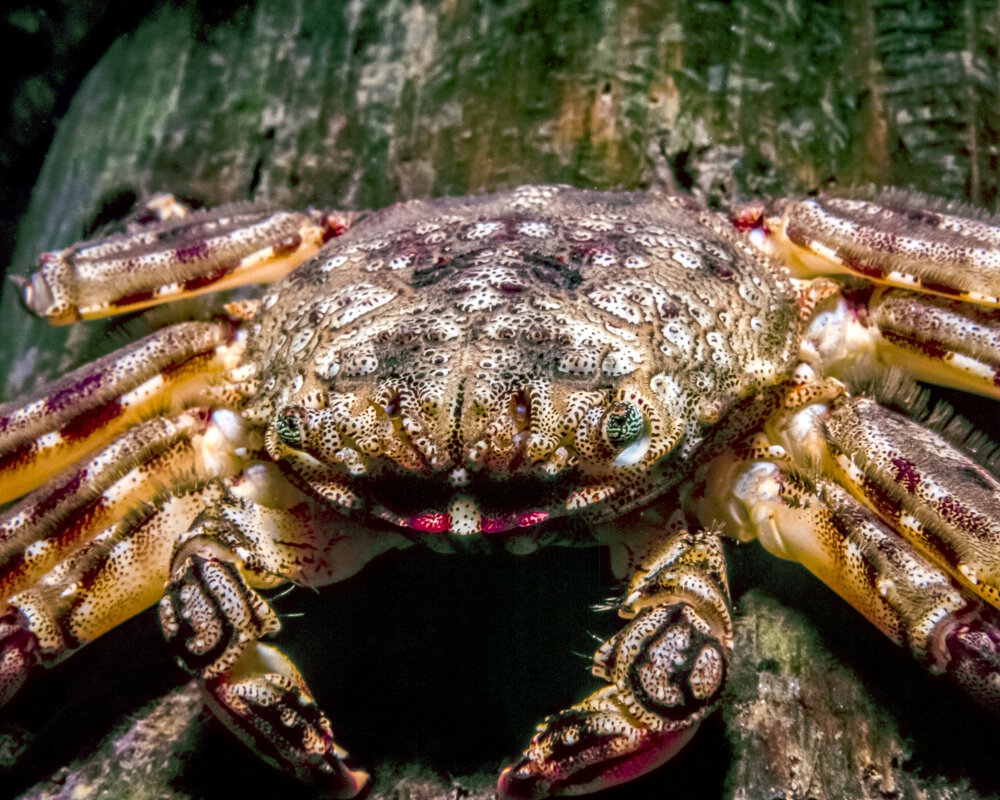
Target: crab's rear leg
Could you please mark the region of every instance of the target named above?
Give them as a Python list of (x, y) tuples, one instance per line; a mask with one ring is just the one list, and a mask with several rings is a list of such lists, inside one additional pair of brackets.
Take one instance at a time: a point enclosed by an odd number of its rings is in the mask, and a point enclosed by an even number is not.
[(630, 622), (596, 652), (593, 673), (609, 684), (581, 702), (545, 720), (522, 756), (503, 771), (498, 784), (500, 797), (531, 798), (592, 792), (634, 779), (668, 761), (690, 740), (703, 718), (715, 707), (721, 695), (733, 639), (724, 559), (717, 535), (707, 533), (689, 534), (676, 518), (668, 525), (648, 511), (621, 521), (636, 536), (629, 543), (645, 540), (654, 543), (645, 548), (618, 613)]
[[(0, 602), (44, 579), (57, 565), (104, 530), (110, 530), (144, 505), (155, 504), (169, 491), (184, 492), (206, 480), (236, 468), (232, 441), (224, 449), (217, 446), (221, 433), (206, 409), (193, 409), (174, 418), (160, 417), (140, 423), (103, 449), (74, 465), (0, 514)], [(230, 412), (218, 411), (216, 417), (231, 416)]]
[(750, 206), (737, 220), (737, 224), (755, 228), (750, 236), (765, 250), (781, 257), (796, 274), (807, 277), (830, 274), (854, 275), (877, 285), (866, 289), (855, 287), (838, 294), (824, 291), (824, 281), (808, 284), (803, 301), (804, 312), (811, 316), (805, 340), (828, 374), (858, 378), (858, 370), (871, 373), (887, 366), (900, 368), (921, 380), (1000, 398), (1000, 223), (977, 212), (952, 206), (928, 210), (935, 203), (923, 197), (889, 193), (873, 201), (826, 197), (797, 201), (781, 201), (769, 212)]
[(833, 291), (833, 284), (821, 280), (804, 286), (803, 311), (809, 318), (802, 346), (802, 359), (821, 365), (826, 374), (852, 381), (857, 379), (878, 381), (887, 370), (894, 368), (907, 373), (915, 379), (1000, 399), (1000, 309), (898, 289), (882, 287)]
[[(947, 672), (982, 704), (1000, 709), (1000, 586), (1000, 481), (943, 437), (864, 398), (849, 398), (840, 390), (826, 400), (780, 411), (767, 427), (767, 435), (714, 459), (701, 473), (688, 498), (700, 518), (724, 525), (726, 532), (737, 538), (757, 538), (771, 553), (800, 562), (935, 673)], [(822, 386), (793, 388), (790, 397), (801, 391), (817, 400)]]
[(808, 275), (840, 273), (852, 274), (880, 284), (990, 307), (1000, 307), (1000, 224), (977, 211), (918, 195), (892, 191), (872, 200), (831, 197), (778, 201), (772, 209), (750, 207), (736, 217), (736, 226), (755, 228), (761, 236), (759, 243)]
[(26, 279), (19, 279), (27, 307), (56, 325), (131, 311), (191, 296), (252, 283), (273, 282), (316, 253), (326, 240), (344, 231), (351, 216), (321, 212), (302, 213), (260, 210), (249, 206), (232, 206), (190, 213), (178, 203), (155, 197), (149, 220), (133, 226), (123, 233), (81, 243), (63, 250), (44, 253), (39, 259), (38, 270)]
[(189, 525), (202, 506), (219, 494), (210, 485), (175, 486), (176, 493), (161, 496), (105, 529), (94, 532), (89, 539), (52, 567), (41, 579), (5, 598), (0, 606), (0, 706), (12, 698), (36, 667), (57, 664), (85, 645), (155, 603), (167, 578), (176, 529)]
[(367, 784), (368, 775), (345, 764), (346, 753), (335, 743), (329, 721), (317, 705), (298, 670), (277, 648), (258, 641), (281, 628), (277, 616), (253, 587), (273, 586), (288, 580), (313, 586), (347, 577), (384, 550), (408, 544), (402, 536), (392, 531), (377, 532), (306, 500), (284, 508), (265, 507), (248, 498), (227, 494), (191, 528), (175, 555), (170, 582), (159, 607), (164, 634), (184, 666), (200, 677), (209, 703), (219, 718), (244, 742), (272, 764), (328, 795), (352, 798)]

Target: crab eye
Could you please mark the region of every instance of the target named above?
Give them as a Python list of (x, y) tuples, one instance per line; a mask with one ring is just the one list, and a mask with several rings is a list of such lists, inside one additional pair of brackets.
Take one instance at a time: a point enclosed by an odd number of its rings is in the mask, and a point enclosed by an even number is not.
[(287, 410), (275, 420), (275, 430), (278, 437), (284, 444), (292, 448), (298, 449), (302, 447), (303, 441), (303, 432), (302, 423), (300, 415), (291, 410)]
[(615, 403), (608, 411), (604, 420), (604, 436), (609, 445), (617, 449), (623, 449), (635, 443), (641, 438), (644, 428), (644, 417), (637, 405), (631, 402), (624, 401)]

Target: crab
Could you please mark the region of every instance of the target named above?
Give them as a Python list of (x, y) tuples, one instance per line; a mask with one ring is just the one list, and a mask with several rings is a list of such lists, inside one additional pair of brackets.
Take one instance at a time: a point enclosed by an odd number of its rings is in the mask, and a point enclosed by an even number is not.
[(118, 233), (41, 256), (37, 272), (21, 280), (26, 307), (60, 325), (252, 283), (273, 283), (260, 300), (232, 300), (218, 317), (174, 324), (78, 369), (32, 395), (0, 407), (0, 545), (0, 706), (14, 696), (35, 670), (55, 664), (128, 618), (155, 604), (170, 651), (197, 679), (218, 718), (260, 756), (325, 794), (350, 798), (365, 789), (369, 775), (349, 760), (295, 665), (269, 640), (282, 626), (263, 591), (289, 583), (316, 587), (350, 578), (379, 553), (415, 545), (455, 553), (484, 542), (520, 555), (552, 543), (606, 545), (623, 590), (614, 603), (623, 627), (597, 650), (591, 667), (602, 688), (543, 721), (524, 751), (498, 777), (501, 797), (524, 798), (598, 791), (654, 770), (678, 753), (722, 699), (734, 634), (722, 539), (758, 540), (771, 554), (803, 564), (934, 674), (943, 672), (986, 707), (1000, 707), (1000, 483), (976, 455), (983, 443), (953, 419), (890, 409), (919, 406), (918, 380), (1000, 397), (1000, 228), (977, 213), (901, 193), (751, 203), (725, 216), (684, 197), (533, 186), (493, 195), (403, 203), (375, 213), (289, 212), (237, 206), (194, 212), (167, 195), (155, 197)]

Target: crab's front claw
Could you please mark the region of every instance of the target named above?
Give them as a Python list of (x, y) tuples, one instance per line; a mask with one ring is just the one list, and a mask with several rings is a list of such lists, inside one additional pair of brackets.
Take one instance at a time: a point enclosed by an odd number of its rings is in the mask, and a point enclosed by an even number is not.
[(231, 670), (206, 681), (205, 689), (214, 712), (238, 737), (270, 763), (293, 775), (326, 797), (349, 798), (357, 796), (369, 781), (368, 773), (350, 769), (345, 762), (347, 753), (335, 743), (330, 723), (314, 701), (300, 673), (287, 657), (274, 647), (258, 643), (247, 650)]
[(691, 534), (674, 522), (663, 525), (656, 515), (638, 515), (631, 520), (635, 529), (644, 526), (653, 534), (652, 546), (640, 561), (618, 614), (630, 621), (596, 652), (592, 672), (609, 684), (580, 703), (545, 720), (522, 757), (501, 773), (497, 789), (502, 798), (537, 798), (563, 794), (584, 794), (629, 781), (662, 765), (682, 749), (721, 698), (733, 639), (724, 556), (718, 536), (704, 531)]
[(552, 795), (589, 793), (631, 780), (654, 769), (673, 757), (692, 737), (702, 719), (716, 706), (722, 690), (731, 640), (728, 626), (719, 631), (688, 602), (673, 602), (644, 607), (626, 627), (604, 645), (595, 656), (594, 673), (612, 683), (580, 703), (545, 720), (522, 757), (501, 773), (498, 789), (501, 798), (540, 798)]
[(512, 799), (542, 798), (562, 794), (582, 794), (598, 791), (633, 779), (663, 764), (681, 750), (697, 729), (700, 718), (692, 724), (669, 730), (655, 731), (638, 724), (617, 698), (617, 687), (607, 686), (572, 707), (546, 719), (522, 756), (502, 771), (498, 783), (499, 797)]
[(15, 609), (0, 616), (0, 707), (6, 704), (19, 690), (24, 683), (29, 673), (38, 662), (38, 640), (34, 633), (29, 629), (23, 613)]
[(357, 796), (369, 781), (368, 775), (345, 764), (347, 753), (335, 743), (331, 725), (315, 701), (297, 667), (275, 647), (258, 640), (281, 629), (279, 620), (270, 605), (246, 581), (251, 569), (219, 541), (221, 537), (242, 535), (235, 527), (227, 528), (222, 520), (206, 512), (192, 530), (197, 531), (176, 556), (178, 562), (159, 608), (163, 631), (183, 666), (201, 676), (203, 690), (214, 713), (237, 737), (269, 763), (298, 778), (324, 797), (349, 798)]

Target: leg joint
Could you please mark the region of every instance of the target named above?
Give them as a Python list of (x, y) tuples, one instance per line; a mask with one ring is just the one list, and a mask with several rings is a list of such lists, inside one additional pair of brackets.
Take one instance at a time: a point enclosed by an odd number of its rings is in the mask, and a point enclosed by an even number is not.
[(281, 623), (266, 602), (248, 586), (233, 560), (193, 552), (176, 568), (159, 607), (161, 623), (168, 642), (186, 668), (207, 677), (227, 668), (235, 662), (248, 645), (263, 636), (277, 632)]

